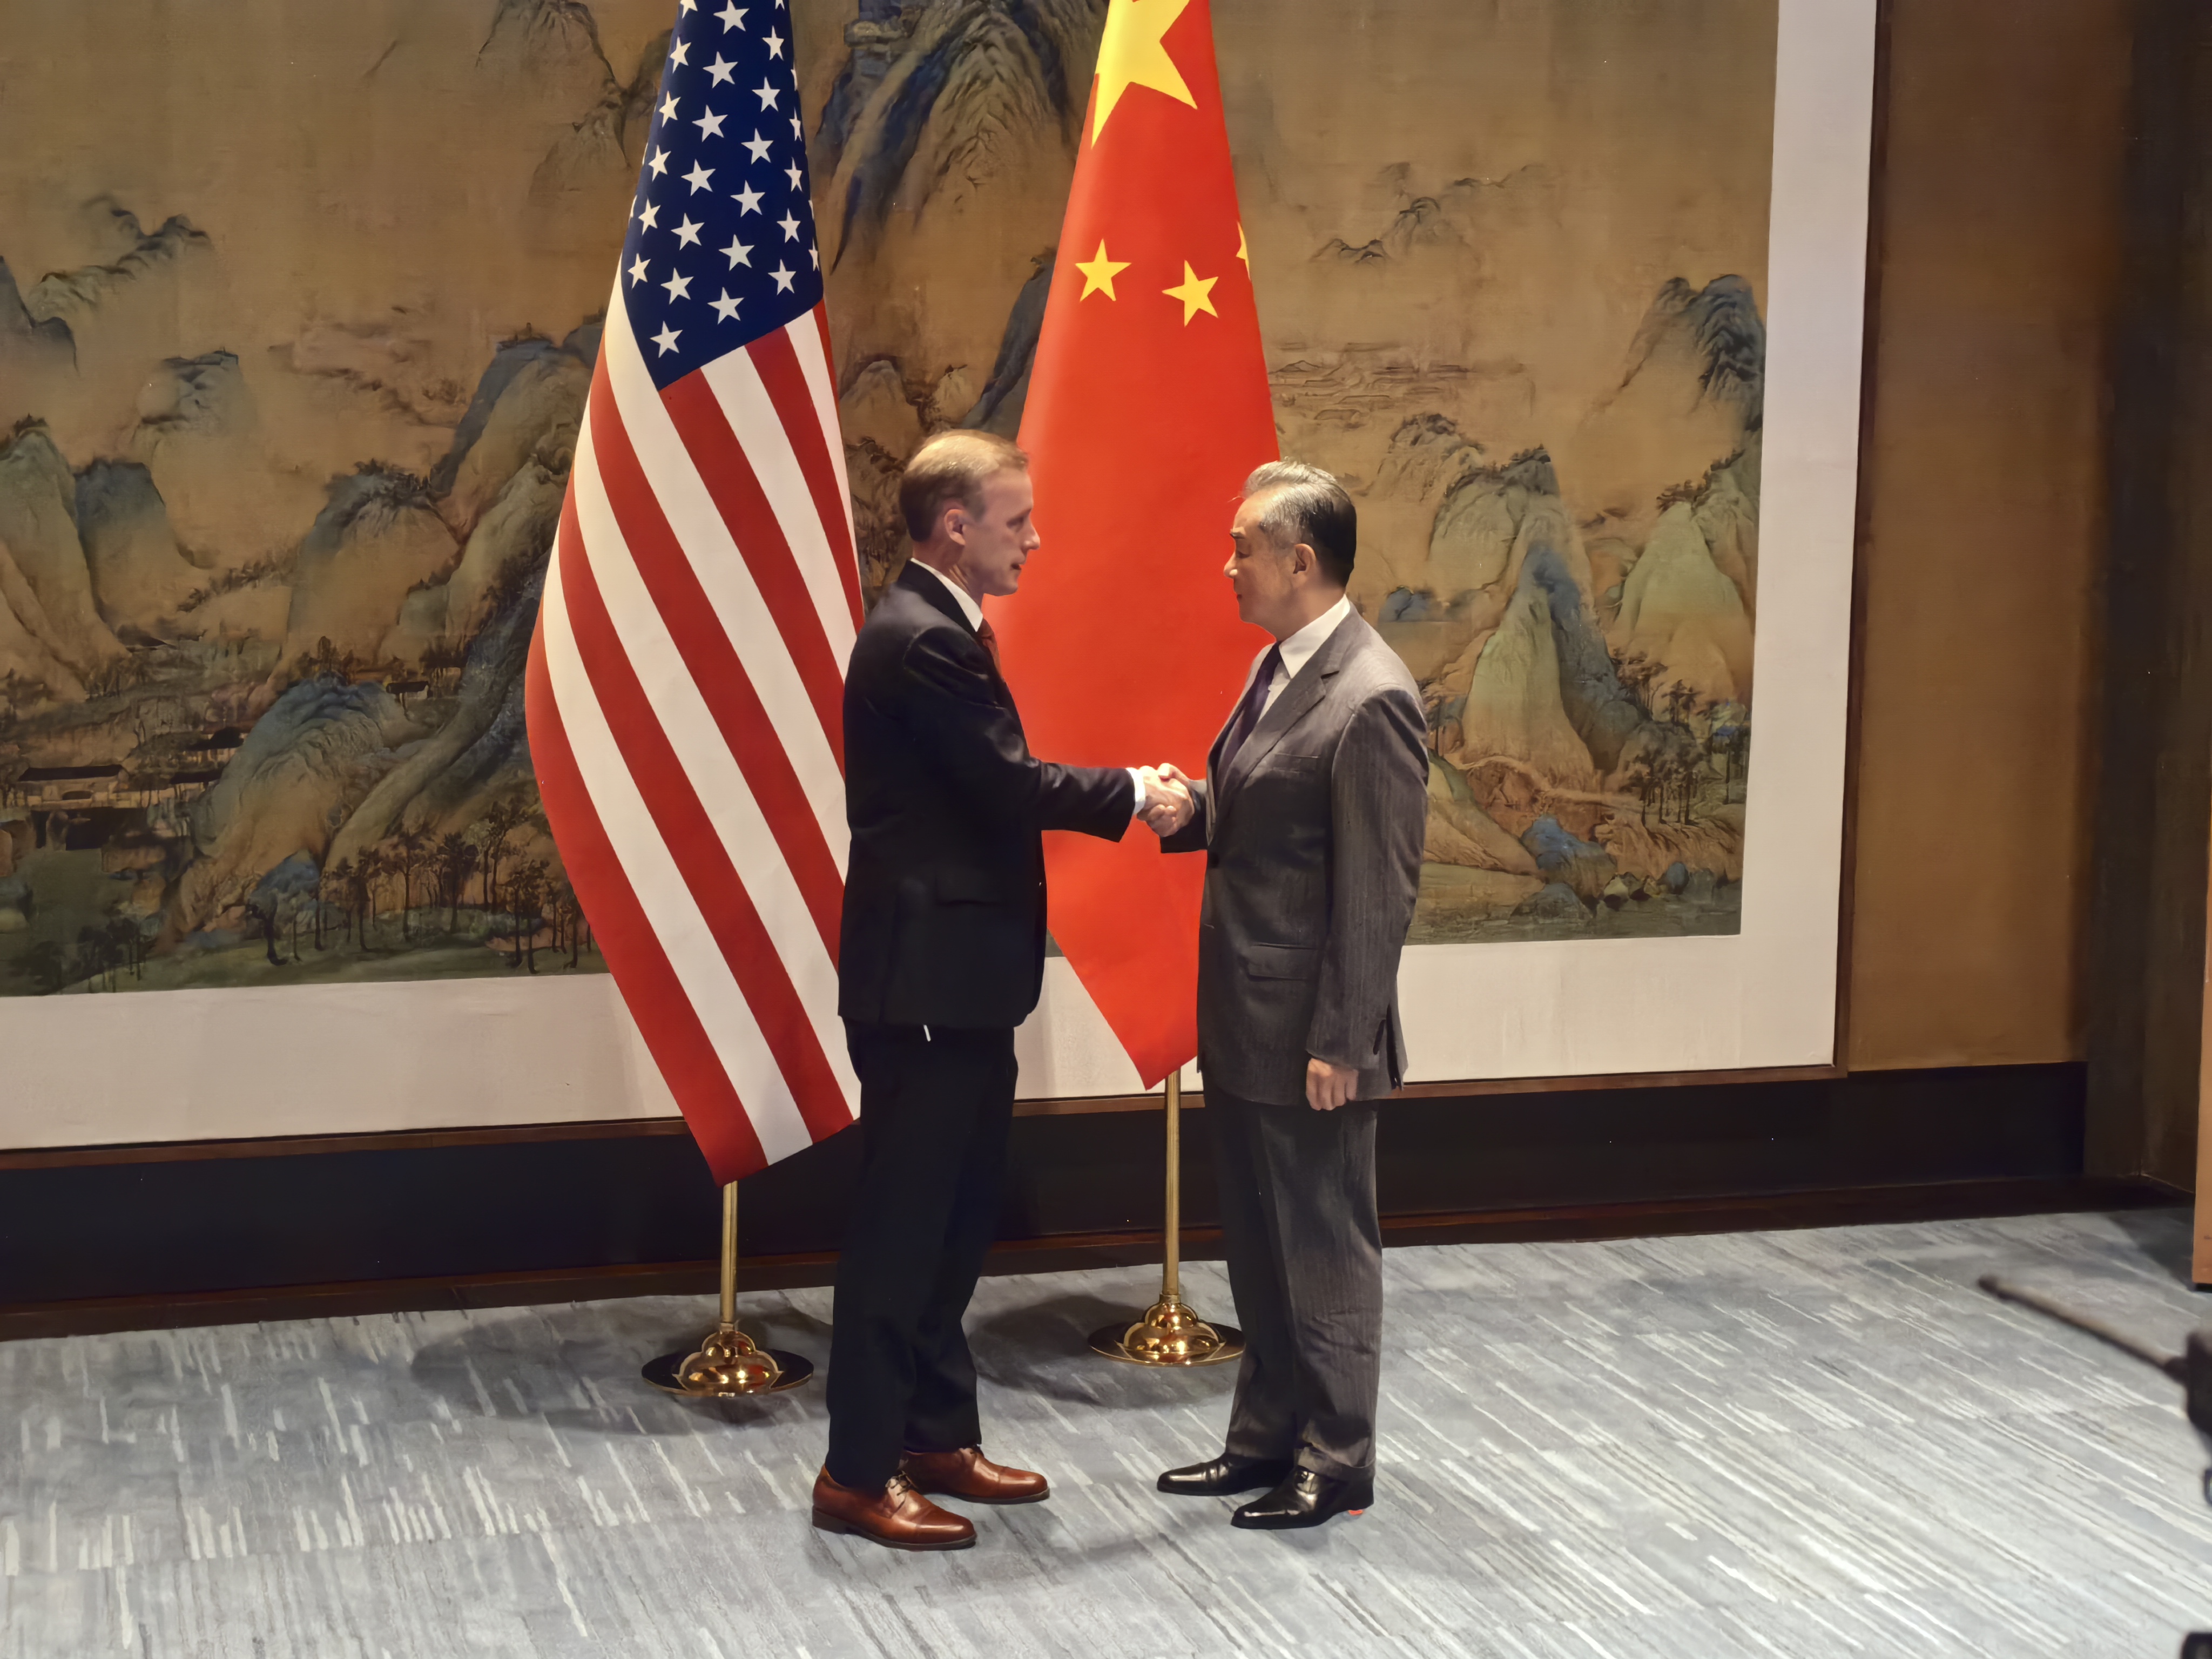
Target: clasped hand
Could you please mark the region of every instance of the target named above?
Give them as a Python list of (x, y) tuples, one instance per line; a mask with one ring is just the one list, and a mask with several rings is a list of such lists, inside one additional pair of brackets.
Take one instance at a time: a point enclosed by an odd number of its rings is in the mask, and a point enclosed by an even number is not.
[(1146, 793), (1138, 814), (1154, 833), (1164, 836), (1182, 829), (1190, 820), (1196, 806), (1188, 776), (1171, 763), (1163, 763), (1158, 766), (1139, 769)]

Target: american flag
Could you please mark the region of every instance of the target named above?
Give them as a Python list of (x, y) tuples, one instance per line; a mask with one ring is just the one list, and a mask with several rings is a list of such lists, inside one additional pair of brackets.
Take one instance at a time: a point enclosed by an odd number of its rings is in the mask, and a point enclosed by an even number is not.
[(719, 1181), (730, 1182), (850, 1124), (859, 1096), (836, 1014), (836, 948), (848, 842), (842, 769), (842, 678), (862, 611), (787, 8), (783, 0), (680, 0), (533, 641), (526, 691), (531, 746), (547, 815), (568, 872), (629, 1009)]

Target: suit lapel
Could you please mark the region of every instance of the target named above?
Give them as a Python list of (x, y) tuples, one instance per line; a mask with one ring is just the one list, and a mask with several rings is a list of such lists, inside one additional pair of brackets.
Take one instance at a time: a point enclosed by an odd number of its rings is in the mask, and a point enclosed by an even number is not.
[(910, 556), (895, 580), (895, 584), (921, 599), (927, 605), (972, 635), (973, 631), (951, 594), (934, 573), (917, 568), (915, 560)]
[(1238, 751), (1229, 775), (1222, 780), (1224, 797), (1232, 794), (1289, 732), (1321, 702), (1355, 637), (1354, 626), (1364, 624), (1355, 610), (1339, 624), (1276, 698)]
[[(973, 638), (977, 636), (952, 595), (934, 574), (915, 569), (915, 562), (910, 556), (893, 584), (908, 591)], [(1019, 716), (1009, 688), (988, 652), (977, 641), (977, 647), (983, 657), (995, 690), (996, 700), (1018, 721)]]
[(1219, 758), (1224, 742), (1237, 717), (1237, 710), (1249, 689), (1251, 675), (1256, 674), (1258, 664), (1255, 660), (1244, 684), (1240, 686), (1237, 697), (1208, 749), (1206, 759), (1206, 776), (1218, 783), (1224, 781), (1219, 763)]
[[(1207, 831), (1209, 842), (1220, 821), (1226, 799), (1227, 781), (1220, 763), (1220, 756), (1227, 737), (1237, 719), (1237, 712), (1249, 690), (1252, 676), (1258, 672), (1259, 663), (1255, 661), (1207, 752), (1206, 776), (1210, 781), (1206, 799)], [(1248, 738), (1245, 747), (1249, 749), (1251, 741)]]

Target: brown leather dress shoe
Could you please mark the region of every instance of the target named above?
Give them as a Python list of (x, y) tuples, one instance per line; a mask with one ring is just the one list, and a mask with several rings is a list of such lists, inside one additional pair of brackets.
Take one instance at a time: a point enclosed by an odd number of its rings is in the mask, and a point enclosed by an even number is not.
[(951, 1452), (907, 1453), (902, 1459), (902, 1471), (919, 1492), (955, 1497), (967, 1501), (1005, 1504), (1040, 1501), (1048, 1497), (1048, 1484), (1040, 1474), (994, 1464), (982, 1455), (979, 1447), (973, 1446)]
[(895, 1474), (880, 1492), (870, 1492), (842, 1486), (829, 1475), (825, 1468), (819, 1473), (813, 1489), (811, 1522), (814, 1528), (830, 1533), (857, 1534), (888, 1547), (912, 1551), (951, 1550), (971, 1547), (975, 1541), (975, 1526), (966, 1518), (945, 1510), (924, 1498), (903, 1474)]

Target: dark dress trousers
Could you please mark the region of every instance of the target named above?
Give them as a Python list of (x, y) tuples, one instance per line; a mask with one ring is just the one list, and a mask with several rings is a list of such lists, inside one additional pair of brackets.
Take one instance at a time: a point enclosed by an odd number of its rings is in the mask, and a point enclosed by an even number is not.
[(1042, 830), (1066, 828), (1117, 840), (1131, 823), (1133, 787), (1126, 769), (1057, 766), (1030, 755), (1011, 692), (953, 597), (933, 574), (908, 565), (860, 629), (844, 694), (846, 789), (851, 840), (840, 947), (840, 1007), (861, 1091), (862, 1173), (837, 1273), (828, 1391), (831, 1422), (827, 1469), (842, 1485), (872, 1491), (896, 1472), (902, 1450), (949, 1451), (979, 1443), (975, 1372), (961, 1323), (998, 1217), (1016, 1073), (1012, 1031), (1036, 1006), (1042, 987), (1046, 918)]
[[(1381, 1255), (1375, 1193), (1376, 1099), (1403, 1080), (1404, 1048), (1396, 1000), (1396, 969), (1417, 900), (1426, 814), (1425, 723), (1412, 677), (1374, 629), (1355, 613), (1346, 616), (1280, 692), (1222, 772), (1218, 738), (1194, 819), (1164, 846), (1208, 857), (1200, 935), (1199, 1031), (1208, 1128), (1214, 1140), (1226, 1259), (1237, 1312), (1248, 1336), (1225, 1448), (1233, 1456), (1282, 1460), (1338, 1478), (1372, 1468), (1381, 1337)], [(1308, 1057), (1358, 1068), (1356, 1099), (1326, 1114), (1305, 1103)]]

